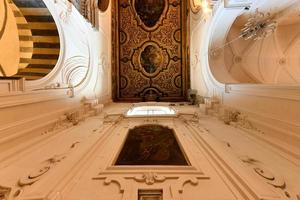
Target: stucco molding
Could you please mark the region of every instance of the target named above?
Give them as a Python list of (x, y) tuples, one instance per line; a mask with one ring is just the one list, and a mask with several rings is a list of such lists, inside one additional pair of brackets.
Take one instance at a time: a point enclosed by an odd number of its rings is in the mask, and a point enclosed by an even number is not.
[(264, 181), (268, 184), (272, 186), (276, 190), (281, 193), (282, 196), (285, 196), (285, 198), (292, 198), (293, 200), (293, 197), (297, 198), (297, 194), (294, 193), (290, 190), (288, 182), (285, 179), (281, 174), (273, 170), (272, 167), (267, 166), (266, 164), (260, 161), (255, 159), (248, 156), (240, 156), (241, 161), (246, 164), (249, 168), (253, 169), (253, 173), (254, 173), (258, 176)]
[[(288, 122), (278, 119), (270, 117), (266, 119), (265, 115), (261, 115), (248, 111), (227, 106), (222, 108), (220, 115), (220, 119), (224, 121), (227, 124), (240, 129), (247, 133), (250, 138), (260, 141), (261, 143), (268, 144), (268, 148), (274, 149), (274, 150), (287, 159), (299, 166), (300, 164), (300, 152), (297, 144), (299, 143), (300, 139), (299, 134), (295, 133), (300, 127), (296, 124), (292, 124), (292, 122)], [(268, 120), (270, 124), (266, 123)], [(275, 123), (278, 126), (274, 126)], [(289, 127), (287, 125), (290, 123)], [(268, 129), (265, 131), (266, 127)]]
[(300, 90), (300, 86), (294, 85), (284, 85), (264, 84), (259, 85), (251, 84), (227, 84), (225, 85), (226, 91), (227, 93), (240, 94), (252, 96), (257, 96), (261, 97), (274, 98), (287, 100), (294, 101), (300, 101), (300, 94), (298, 91)]
[[(255, 182), (257, 183), (258, 177), (254, 177), (249, 175), (249, 170), (242, 167), (242, 163), (238, 162), (237, 158), (230, 156), (219, 146), (218, 142), (213, 141), (209, 133), (209, 130), (203, 130), (199, 132), (198, 127), (200, 123), (193, 123), (187, 122), (186, 127), (190, 130), (195, 143), (197, 143), (198, 148), (203, 148), (208, 155), (210, 160), (214, 163), (223, 176), (230, 177), (229, 183), (233, 185), (232, 189), (240, 191), (243, 196), (249, 198), (266, 199), (270, 200), (281, 199), (281, 197), (275, 192), (271, 190), (267, 184), (258, 186)], [(203, 131), (207, 133), (203, 135)]]

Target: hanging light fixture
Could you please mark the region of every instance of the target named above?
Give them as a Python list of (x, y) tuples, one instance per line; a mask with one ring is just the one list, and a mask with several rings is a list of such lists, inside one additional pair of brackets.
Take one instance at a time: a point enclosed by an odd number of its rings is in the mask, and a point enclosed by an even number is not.
[(253, 16), (250, 17), (247, 22), (241, 30), (240, 37), (246, 40), (252, 39), (254, 40), (258, 40), (267, 37), (272, 34), (276, 30), (277, 24), (277, 22), (271, 18), (271, 14), (269, 13), (265, 13), (267, 14), (258, 11), (258, 9), (256, 9), (256, 11)]
[(244, 26), (241, 30), (240, 34), (235, 38), (230, 41), (227, 42), (223, 45), (210, 50), (210, 54), (213, 56), (217, 54), (217, 51), (234, 42), (242, 38), (245, 40), (247, 40), (251, 39), (255, 41), (260, 39), (265, 38), (274, 33), (277, 27), (277, 22), (273, 19), (272, 18), (270, 13), (265, 13), (267, 14), (260, 12), (257, 8), (254, 14), (254, 15), (249, 18)]

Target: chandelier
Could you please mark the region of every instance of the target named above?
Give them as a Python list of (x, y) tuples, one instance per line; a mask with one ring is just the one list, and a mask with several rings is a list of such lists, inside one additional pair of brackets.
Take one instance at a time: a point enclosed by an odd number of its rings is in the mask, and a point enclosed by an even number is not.
[(271, 14), (269, 13), (265, 13), (267, 14), (258, 11), (258, 9), (256, 9), (256, 11), (253, 16), (250, 17), (247, 22), (241, 30), (240, 37), (246, 40), (252, 39), (254, 40), (258, 40), (266, 37), (273, 33), (276, 29), (277, 25), (277, 22), (271, 18)]
[(274, 20), (269, 12), (265, 14), (261, 12), (256, 9), (255, 13), (249, 18), (244, 26), (241, 30), (240, 34), (236, 37), (230, 41), (227, 42), (221, 46), (214, 48), (209, 51), (211, 56), (215, 56), (219, 55), (219, 50), (222, 49), (228, 45), (242, 38), (245, 40), (247, 40), (251, 39), (255, 41), (265, 38), (274, 33), (277, 27), (277, 21)]

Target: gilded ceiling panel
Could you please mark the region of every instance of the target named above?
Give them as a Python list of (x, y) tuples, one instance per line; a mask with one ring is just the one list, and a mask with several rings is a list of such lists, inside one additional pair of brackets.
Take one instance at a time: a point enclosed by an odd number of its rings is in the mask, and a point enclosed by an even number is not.
[(151, 100), (162, 101), (181, 101), (185, 99), (185, 95), (189, 84), (188, 75), (188, 71), (186, 63), (186, 19), (185, 14), (186, 2), (177, 0), (120, 0), (114, 5), (113, 10), (116, 10), (113, 22), (113, 64), (115, 68), (113, 72), (114, 100), (119, 101), (147, 101)]

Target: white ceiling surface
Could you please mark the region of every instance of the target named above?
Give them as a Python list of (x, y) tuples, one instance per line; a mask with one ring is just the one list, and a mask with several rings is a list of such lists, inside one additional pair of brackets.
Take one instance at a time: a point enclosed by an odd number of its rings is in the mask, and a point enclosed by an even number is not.
[(243, 26), (251, 14), (255, 13), (255, 12), (257, 8), (262, 12), (267, 13), (265, 12), (270, 12), (274, 18), (280, 18), (281, 23), (289, 24), (292, 23), (298, 23), (300, 20), (300, 0), (256, 0), (251, 6), (249, 11), (246, 11), (243, 15), (239, 17), (235, 23), (236, 25)]
[(225, 64), (227, 69), (234, 79), (240, 82), (271, 83), (282, 84), (296, 84), (300, 83), (300, 0), (259, 0), (252, 6), (250, 10), (246, 12), (241, 16), (237, 18), (228, 35), (227, 41), (231, 41), (239, 35), (241, 27), (245, 24), (250, 15), (254, 13), (257, 7), (260, 12), (270, 12), (275, 20), (278, 22), (278, 26), (274, 34), (264, 39), (257, 41), (246, 41), (240, 39), (232, 43), (225, 48)]

